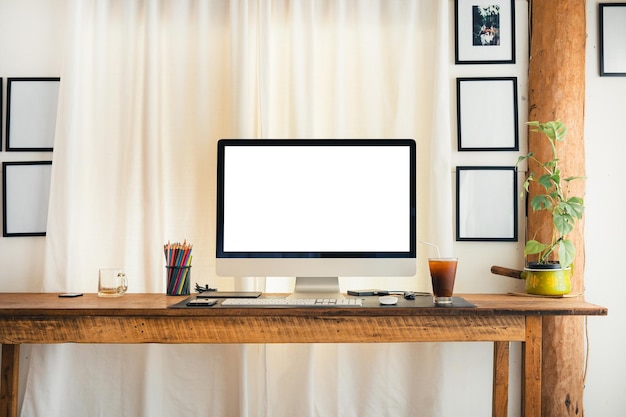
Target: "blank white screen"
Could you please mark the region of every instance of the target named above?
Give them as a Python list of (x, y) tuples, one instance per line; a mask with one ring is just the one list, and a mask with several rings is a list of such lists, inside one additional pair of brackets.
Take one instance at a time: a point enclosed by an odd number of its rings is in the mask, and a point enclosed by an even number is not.
[(406, 252), (410, 250), (410, 150), (408, 146), (227, 146), (225, 150), (224, 183), (224, 251), (229, 252)]

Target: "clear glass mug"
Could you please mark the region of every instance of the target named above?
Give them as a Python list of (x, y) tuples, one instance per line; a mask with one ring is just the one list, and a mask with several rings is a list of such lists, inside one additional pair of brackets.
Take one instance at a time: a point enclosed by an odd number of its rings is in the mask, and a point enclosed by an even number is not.
[(118, 297), (124, 295), (128, 288), (127, 278), (125, 273), (120, 269), (112, 269), (104, 268), (99, 270), (98, 293), (98, 297)]

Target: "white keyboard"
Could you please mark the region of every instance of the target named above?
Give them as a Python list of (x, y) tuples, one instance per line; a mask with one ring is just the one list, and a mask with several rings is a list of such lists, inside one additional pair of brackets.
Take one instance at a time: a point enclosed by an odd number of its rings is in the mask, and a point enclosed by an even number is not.
[(362, 300), (357, 298), (345, 298), (341, 299), (333, 298), (227, 298), (222, 301), (221, 305), (231, 307), (245, 307), (250, 306), (269, 307), (276, 306), (299, 307), (314, 307), (318, 306), (323, 307), (328, 307), (336, 306), (340, 307), (349, 306), (362, 306)]

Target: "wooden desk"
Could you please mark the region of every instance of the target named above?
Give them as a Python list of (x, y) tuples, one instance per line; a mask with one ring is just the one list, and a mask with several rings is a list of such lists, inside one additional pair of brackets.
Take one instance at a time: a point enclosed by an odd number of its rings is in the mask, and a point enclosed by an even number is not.
[(478, 307), (474, 308), (442, 308), (430, 307), (416, 308), (414, 302), (402, 300), (397, 306), (379, 307), (372, 299), (372, 305), (354, 308), (226, 308), (221, 307), (176, 309), (167, 307), (183, 300), (179, 297), (170, 297), (160, 294), (127, 294), (120, 298), (104, 299), (91, 294), (76, 298), (60, 298), (55, 294), (22, 293), (18, 294), (0, 294), (0, 342), (2, 346), (2, 363), (0, 389), (0, 416), (17, 416), (19, 344), (94, 343), (338, 343), (488, 341), (494, 342), (493, 416), (506, 416), (508, 411), (509, 341), (523, 342), (523, 408), (525, 416), (539, 417), (541, 412), (542, 324), (543, 317), (558, 315), (607, 315), (607, 309), (587, 303), (580, 298), (549, 299), (496, 295), (467, 294), (461, 296)]

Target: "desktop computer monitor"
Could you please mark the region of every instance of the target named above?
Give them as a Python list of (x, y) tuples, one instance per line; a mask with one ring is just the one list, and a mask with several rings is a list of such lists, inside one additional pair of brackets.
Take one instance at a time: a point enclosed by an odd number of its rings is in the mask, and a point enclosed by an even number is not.
[(339, 297), (338, 277), (390, 277), (413, 276), (416, 270), (416, 144), (412, 139), (275, 139), (223, 139), (218, 141), (217, 178), (216, 273), (221, 276), (297, 277), (293, 297)]

